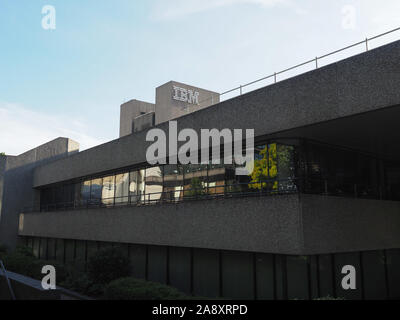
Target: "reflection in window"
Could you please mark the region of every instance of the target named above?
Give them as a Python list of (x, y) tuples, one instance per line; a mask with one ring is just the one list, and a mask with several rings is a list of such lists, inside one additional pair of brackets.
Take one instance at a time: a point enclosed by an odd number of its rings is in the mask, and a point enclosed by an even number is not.
[(250, 190), (261, 190), (265, 189), (272, 190), (278, 190), (278, 183), (277, 178), (278, 174), (277, 161), (277, 144), (270, 144), (268, 145), (257, 146), (255, 149), (254, 171), (250, 176), (251, 180), (248, 186)]
[(65, 199), (63, 199), (65, 203), (65, 207), (68, 208), (74, 207), (75, 191), (75, 185), (73, 184), (68, 184), (64, 187), (63, 194), (64, 192), (63, 198)]
[(152, 167), (154, 168), (150, 168), (146, 169), (145, 174), (145, 185), (146, 199), (145, 199), (147, 203), (151, 203), (159, 201), (161, 199), (163, 190), (163, 180), (162, 171), (160, 167)]
[(260, 146), (255, 148), (254, 172), (250, 176), (251, 180), (248, 186), (250, 190), (261, 190), (269, 192), (274, 191), (282, 191), (287, 192), (296, 190), (295, 177), (294, 152), (294, 147), (274, 143)]
[(177, 201), (183, 199), (183, 172), (181, 166), (173, 165), (167, 165), (163, 167), (163, 172), (164, 180), (163, 178), (164, 188), (163, 187), (164, 194), (164, 200), (169, 201)]
[(138, 198), (138, 173), (137, 171), (133, 171), (131, 172), (130, 173), (130, 177), (129, 192), (130, 202), (133, 203), (137, 203), (139, 199)]
[(130, 202), (133, 204), (137, 203), (144, 202), (145, 192), (144, 194), (145, 190), (144, 178), (145, 170), (141, 170), (137, 171), (132, 171), (130, 174), (130, 181), (129, 190)]
[(208, 165), (183, 165), (184, 175), (184, 197), (194, 197), (204, 195), (207, 193), (208, 173)]
[(90, 197), (91, 181), (84, 181), (81, 186), (81, 198), (80, 196), (81, 201), (81, 205), (87, 206), (86, 205), (89, 203)]
[(115, 189), (115, 176), (111, 176), (103, 178), (102, 197), (102, 204), (107, 205), (113, 205), (114, 203)]
[(127, 203), (129, 198), (129, 173), (124, 173), (126, 174), (120, 174), (116, 176), (116, 180), (115, 199), (115, 203), (118, 204)]
[(295, 175), (296, 171), (295, 164), (295, 147), (286, 145), (280, 145), (280, 143), (277, 147), (278, 165), (278, 173), (279, 189), (280, 191), (289, 192), (297, 191), (296, 177)]
[(101, 203), (102, 195), (102, 179), (93, 179), (91, 183), (90, 202), (90, 204), (95, 205), (97, 205)]
[(207, 184), (208, 194), (213, 195), (222, 195), (226, 192), (232, 192), (229, 190), (232, 185), (233, 180), (232, 173), (234, 173), (233, 166), (225, 165), (218, 165), (210, 164), (208, 170), (208, 182)]

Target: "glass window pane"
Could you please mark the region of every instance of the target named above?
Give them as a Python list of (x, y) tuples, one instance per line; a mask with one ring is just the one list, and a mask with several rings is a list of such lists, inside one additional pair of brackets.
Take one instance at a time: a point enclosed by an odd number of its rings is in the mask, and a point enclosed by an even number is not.
[(55, 199), (56, 207), (57, 209), (61, 209), (64, 208), (65, 204), (64, 186), (60, 185), (62, 186), (59, 186), (55, 187)]
[(144, 203), (145, 199), (145, 174), (146, 170), (140, 170), (139, 169), (137, 178), (138, 196), (138, 200), (142, 203)]
[(66, 208), (73, 208), (74, 206), (75, 187), (75, 185), (73, 184), (69, 184), (65, 186), (64, 192)]
[(80, 197), (81, 205), (84, 206), (88, 205), (90, 198), (91, 181), (84, 181), (81, 186), (81, 195)]
[(75, 192), (74, 201), (75, 201), (74, 205), (75, 207), (80, 206), (81, 196), (82, 183), (76, 183), (75, 186)]
[(90, 204), (93, 205), (98, 205), (101, 203), (102, 195), (102, 179), (93, 179), (91, 183), (91, 188)]
[(102, 204), (107, 205), (112, 205), (114, 204), (115, 186), (115, 176), (109, 176), (104, 178), (103, 179), (102, 198)]
[(145, 185), (144, 180), (145, 174), (145, 170), (141, 170), (137, 171), (132, 171), (130, 174), (130, 188), (129, 186), (130, 201), (133, 205), (135, 203), (144, 202), (145, 194)]
[(128, 203), (129, 195), (129, 173), (123, 173), (125, 174), (120, 174), (116, 176), (116, 182), (115, 199), (115, 203), (118, 204)]
[(152, 168), (147, 168), (146, 171), (145, 181), (146, 203), (155, 203), (161, 200), (163, 189), (163, 177), (161, 167), (154, 167)]
[(167, 165), (163, 167), (164, 174), (163, 172), (164, 190), (164, 198), (163, 196), (164, 201), (180, 201), (183, 197), (183, 172), (181, 166), (173, 165)]
[(295, 177), (295, 170), (294, 153), (295, 148), (292, 146), (282, 145), (278, 145), (278, 149), (277, 153), (278, 157), (278, 172), (279, 186), (279, 190), (285, 192), (290, 192), (297, 191), (297, 187)]
[(129, 192), (130, 202), (133, 203), (137, 203), (138, 201), (138, 173), (137, 171), (134, 171), (130, 172), (130, 177)]
[(196, 197), (204, 195), (207, 193), (208, 173), (208, 165), (183, 165), (184, 173), (184, 197)]

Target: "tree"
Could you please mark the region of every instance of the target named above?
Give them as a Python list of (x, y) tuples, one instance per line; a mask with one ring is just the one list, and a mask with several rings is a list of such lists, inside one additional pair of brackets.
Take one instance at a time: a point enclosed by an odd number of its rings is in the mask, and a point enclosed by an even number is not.
[(6, 155), (3, 151), (2, 153), (1, 151), (0, 156), (6, 156)]
[(277, 144), (266, 145), (259, 155), (261, 158), (254, 161), (254, 169), (251, 175), (251, 184), (249, 184), (249, 188), (259, 190), (267, 188), (269, 189), (276, 190), (278, 189), (278, 181), (273, 181), (278, 177), (277, 158)]
[(281, 187), (291, 191), (295, 186), (293, 176), (294, 172), (293, 163), (292, 164), (293, 158), (294, 148), (290, 146), (274, 144), (265, 145), (265, 147), (259, 154), (254, 163), (254, 170), (251, 176), (251, 183), (249, 186), (250, 189), (257, 189), (255, 190), (267, 189), (272, 191), (276, 191)]

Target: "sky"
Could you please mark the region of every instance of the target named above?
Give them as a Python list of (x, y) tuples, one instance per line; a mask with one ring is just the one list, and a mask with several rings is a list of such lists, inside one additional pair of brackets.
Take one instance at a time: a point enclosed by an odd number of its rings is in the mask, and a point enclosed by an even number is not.
[[(215, 91), (222, 92), (361, 40), (395, 28), (400, 27), (400, 0), (337, 0), (333, 1), (307, 0), (90, 0), (0, 0), (0, 151), (10, 155), (17, 155), (58, 137), (68, 137), (80, 143), (83, 150), (118, 138), (120, 104), (132, 99), (155, 102), (155, 88), (171, 80), (182, 82)], [(400, 31), (371, 43), (371, 48), (400, 39)], [(326, 64), (345, 57), (339, 55), (320, 63)], [(362, 51), (362, 47), (349, 51), (348, 56)], [(54, 11), (41, 11), (47, 6), (53, 6)]]

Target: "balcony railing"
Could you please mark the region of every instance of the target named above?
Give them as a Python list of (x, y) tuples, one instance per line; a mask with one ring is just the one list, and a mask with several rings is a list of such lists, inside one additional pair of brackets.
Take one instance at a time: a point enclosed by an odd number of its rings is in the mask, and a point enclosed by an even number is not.
[(216, 186), (209, 186), (194, 188), (184, 188), (183, 186), (178, 190), (139, 194), (132, 194), (127, 196), (97, 199), (78, 200), (67, 202), (63, 202), (52, 204), (37, 204), (32, 207), (28, 207), (24, 208), (24, 213), (59, 211), (100, 208), (110, 208), (128, 206), (146, 206), (151, 205), (174, 204), (189, 201), (208, 200), (243, 197), (256, 197), (278, 195), (298, 193), (297, 181), (293, 178), (278, 180), (280, 179), (261, 180), (257, 182), (224, 184)]
[(237, 183), (186, 189), (182, 187), (176, 190), (142, 194), (132, 194), (127, 196), (97, 199), (79, 200), (68, 202), (63, 202), (52, 204), (37, 204), (32, 207), (28, 207), (24, 209), (23, 213), (29, 213), (63, 211), (102, 208), (133, 207), (156, 205), (176, 204), (189, 201), (197, 201), (252, 197), (263, 197), (284, 195), (300, 193), (327, 196), (334, 196), (360, 199), (391, 200), (400, 201), (400, 195), (393, 191), (390, 187), (371, 184), (346, 182), (340, 181), (336, 179), (308, 178), (297, 178), (261, 180), (257, 182), (245, 183)]
[[(370, 43), (375, 40), (400, 30), (400, 27), (389, 31), (353, 44), (318, 57), (318, 56), (312, 59), (288, 68), (274, 73), (256, 80), (239, 86), (219, 94), (219, 101), (223, 101), (232, 98), (243, 95), (245, 90), (246, 89), (252, 86), (253, 88), (245, 93), (247, 93), (259, 89), (268, 84), (273, 84), (279, 82), (279, 76), (284, 75), (292, 71), (295, 71), (294, 77), (303, 73), (303, 72), (296, 73), (299, 69), (308, 66), (312, 66), (312, 69), (308, 70), (309, 71), (321, 68), (321, 62), (325, 59), (340, 53), (348, 51), (353, 48), (357, 47), (364, 46), (365, 51), (369, 51), (370, 47)], [(212, 106), (217, 99), (213, 96), (199, 102), (200, 105), (207, 104), (211, 103)], [(270, 79), (273, 83), (263, 83)], [(192, 107), (188, 103), (187, 108)], [(350, 57), (353, 55), (349, 55), (346, 57)], [(334, 61), (339, 61), (339, 59)]]

